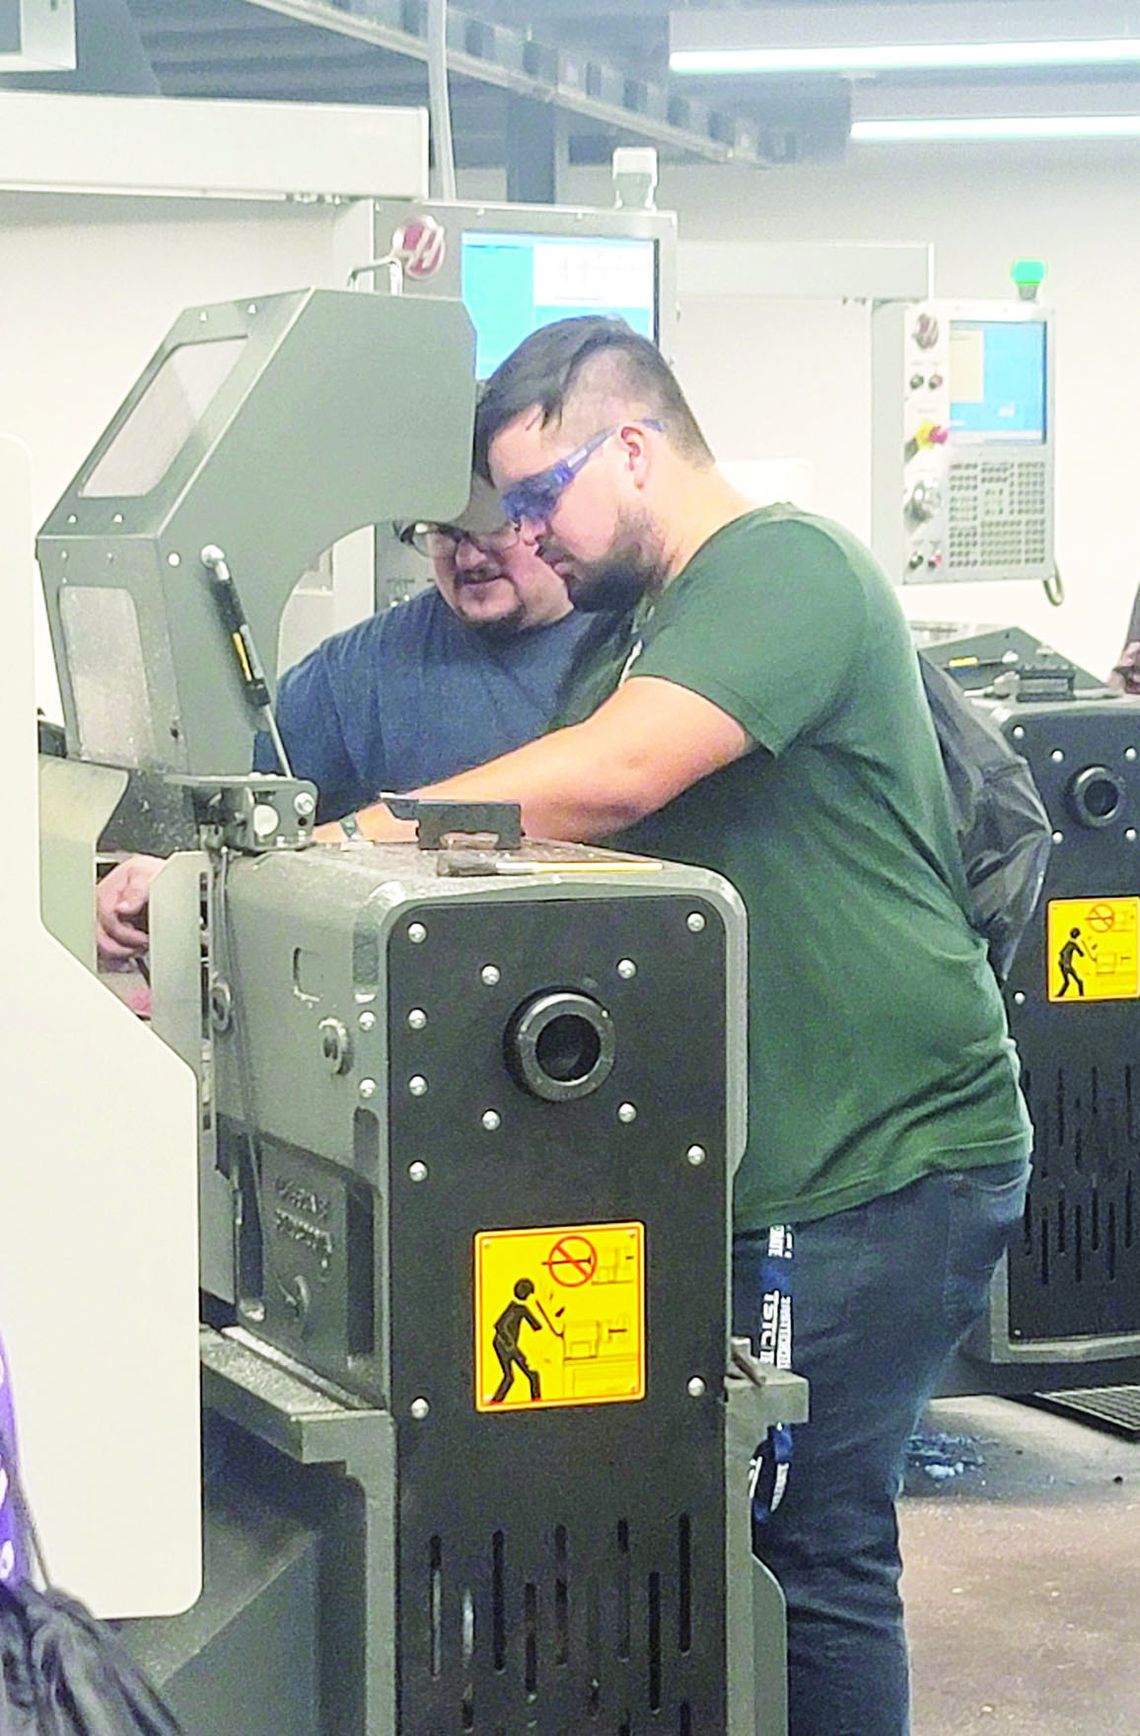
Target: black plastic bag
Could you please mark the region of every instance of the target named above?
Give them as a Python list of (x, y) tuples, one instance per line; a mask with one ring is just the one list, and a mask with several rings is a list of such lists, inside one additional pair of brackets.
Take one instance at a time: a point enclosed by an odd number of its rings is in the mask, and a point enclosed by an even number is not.
[[(41, 1592), (28, 1577), (0, 1584), (0, 1736), (184, 1736), (176, 1720), (154, 1692), (112, 1629), (92, 1616), (82, 1604), (51, 1587)], [(46, 1579), (41, 1551), (19, 1479), (15, 1450), (0, 1419), (0, 1457), (21, 1530), (22, 1557)]]
[(27, 1581), (14, 1587), (0, 1586), (0, 1663), (3, 1675), (0, 1696), (0, 1736), (181, 1736), (179, 1726), (151, 1688), (111, 1629), (94, 1618), (81, 1604), (56, 1591), (38, 1592)]

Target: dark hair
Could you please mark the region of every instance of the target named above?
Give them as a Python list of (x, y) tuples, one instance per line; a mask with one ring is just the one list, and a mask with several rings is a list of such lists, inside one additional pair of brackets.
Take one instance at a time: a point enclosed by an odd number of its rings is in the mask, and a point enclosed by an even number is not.
[(603, 356), (613, 366), (613, 389), (661, 422), (674, 447), (696, 463), (712, 463), (712, 453), (673, 373), (655, 345), (621, 320), (596, 315), (561, 320), (538, 329), (524, 340), (487, 380), (477, 409), (475, 427), (475, 468), (489, 479), (489, 448), (500, 430), (535, 405), (542, 411), (543, 427), (561, 420), (585, 366)]

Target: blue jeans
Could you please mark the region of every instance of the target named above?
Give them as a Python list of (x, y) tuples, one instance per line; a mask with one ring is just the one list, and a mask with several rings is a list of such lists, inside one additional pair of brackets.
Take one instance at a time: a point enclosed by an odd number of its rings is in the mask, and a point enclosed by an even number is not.
[[(899, 1582), (901, 1567), (895, 1506), (906, 1445), (951, 1350), (982, 1312), (992, 1273), (1023, 1213), (1029, 1167), (1016, 1162), (924, 1177), (900, 1191), (795, 1229), (792, 1319), (792, 1366), (810, 1382), (811, 1421), (795, 1428), (790, 1473), (782, 1501), (765, 1523), (754, 1526), (754, 1551), (773, 1571), (788, 1599), (790, 1736), (908, 1736), (909, 1679)], [(766, 1238), (741, 1237), (734, 1248), (734, 1319), (736, 1332), (757, 1341)]]

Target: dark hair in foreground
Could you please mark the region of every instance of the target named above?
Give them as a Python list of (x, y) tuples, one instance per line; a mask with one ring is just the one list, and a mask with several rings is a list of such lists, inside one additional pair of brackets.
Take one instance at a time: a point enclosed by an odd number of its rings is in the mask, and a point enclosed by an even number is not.
[[(500, 431), (526, 411), (538, 405), (545, 426), (561, 420), (578, 384), (609, 398), (619, 397), (661, 422), (670, 441), (685, 456), (697, 464), (712, 463), (712, 453), (669, 366), (653, 343), (634, 332), (624, 321), (600, 316), (565, 319), (536, 330), (498, 367), (486, 383), (477, 408), (475, 427), (475, 469), (489, 479), (489, 448)], [(581, 377), (589, 364), (589, 378)]]

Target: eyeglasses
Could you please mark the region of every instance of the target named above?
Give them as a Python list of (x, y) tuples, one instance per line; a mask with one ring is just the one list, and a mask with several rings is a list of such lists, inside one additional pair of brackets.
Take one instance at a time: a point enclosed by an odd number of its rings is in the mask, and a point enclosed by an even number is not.
[(518, 526), (508, 521), (500, 529), (490, 533), (473, 533), (455, 526), (421, 523), (413, 524), (402, 538), (425, 557), (434, 560), (449, 560), (455, 557), (460, 543), (467, 542), (479, 552), (493, 557), (506, 552), (517, 544), (519, 537)]
[[(620, 424), (599, 432), (549, 468), (517, 482), (503, 492), (502, 503), (505, 516), (517, 527), (526, 522), (548, 523), (566, 489), (593, 456), (619, 429)], [(665, 431), (660, 421), (645, 419), (640, 425), (661, 432)]]

